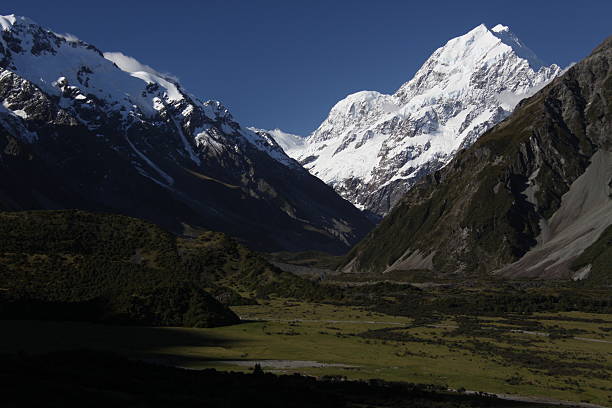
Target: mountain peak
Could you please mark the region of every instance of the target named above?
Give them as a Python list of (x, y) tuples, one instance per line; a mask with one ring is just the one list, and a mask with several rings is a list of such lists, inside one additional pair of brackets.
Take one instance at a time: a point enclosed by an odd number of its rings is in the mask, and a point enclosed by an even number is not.
[(501, 24), (498, 24), (491, 29), (492, 34), (500, 40), (504, 44), (512, 48), (516, 55), (528, 61), (529, 64), (532, 69), (538, 70), (546, 64), (529, 48), (513, 33), (509, 27)]
[(484, 23), (482, 23), (475, 27), (467, 33), (464, 35), (471, 35), (480, 33), (484, 33), (488, 31), (488, 29)]
[(492, 28), (491, 31), (498, 33), (508, 31), (510, 31), (508, 26), (502, 25), (503, 24), (498, 24)]
[(10, 14), (12, 15), (3, 15), (5, 16), (0, 15), (0, 27), (1, 25), (3, 31), (9, 31), (16, 22), (17, 18), (14, 14)]
[(463, 35), (453, 38), (444, 45), (436, 50), (424, 65), (429, 70), (428, 62), (437, 64), (436, 71), (440, 72), (444, 72), (462, 67), (469, 69), (474, 64), (495, 56), (504, 52), (503, 47), (497, 47), (501, 43), (500, 39), (483, 24), (481, 24)]
[(0, 15), (0, 25), (3, 31), (10, 31), (13, 26), (21, 24), (26, 25), (38, 25), (36, 22), (27, 17), (22, 16), (18, 16), (14, 14), (7, 15)]
[(514, 52), (517, 56), (527, 61), (532, 69), (538, 70), (546, 64), (515, 35), (508, 26), (499, 23), (490, 29), (484, 24), (480, 24), (465, 34), (454, 38), (450, 40), (442, 47), (437, 50), (432, 56), (441, 61), (443, 65), (448, 66), (459, 64), (460, 65), (474, 61), (487, 61), (491, 58), (495, 58), (499, 55), (510, 51)]
[(388, 211), (403, 194), (423, 176), (444, 166), (457, 151), (472, 144), (482, 133), (509, 115), (519, 101), (542, 87), (561, 71), (558, 66), (543, 67), (540, 61), (506, 26), (499, 24), (491, 29), (481, 23), (471, 30), (450, 40), (431, 55), (411, 80), (405, 83), (392, 95), (371, 91), (357, 92), (347, 96), (332, 108), (327, 118), (307, 140), (302, 149), (293, 149), (289, 155), (298, 160), (313, 174), (331, 185), (344, 197), (360, 208), (364, 208), (382, 215)]

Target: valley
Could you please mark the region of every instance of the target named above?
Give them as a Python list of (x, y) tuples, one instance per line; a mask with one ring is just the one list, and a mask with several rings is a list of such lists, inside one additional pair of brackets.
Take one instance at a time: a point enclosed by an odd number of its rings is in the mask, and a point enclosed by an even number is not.
[[(111, 351), (152, 362), (198, 370), (208, 368), (224, 371), (250, 372), (257, 361), (266, 372), (281, 374), (301, 373), (312, 376), (340, 376), (349, 379), (377, 379), (425, 384), (490, 393), (537, 397), (544, 399), (591, 403), (603, 406), (610, 405), (612, 365), (612, 314), (596, 314), (579, 312), (522, 314), (506, 314), (495, 316), (441, 315), (430, 322), (372, 312), (367, 308), (304, 302), (289, 299), (275, 298), (257, 305), (232, 307), (243, 320), (241, 324), (210, 329), (122, 327), (76, 323), (4, 321), (2, 325), (5, 336), (1, 352), (37, 353), (78, 348)], [(44, 336), (45, 342), (33, 340)]]
[[(499, 395), (514, 402), (583, 404), (585, 408), (612, 404), (612, 296), (604, 281), (557, 281), (511, 280), (486, 275), (464, 279), (429, 276), (422, 271), (398, 271), (381, 274), (347, 274), (335, 270), (343, 258), (315, 252), (257, 254), (224, 234), (209, 231), (192, 238), (178, 238), (149, 223), (123, 216), (63, 210), (0, 213), (0, 288), (0, 326), (4, 334), (0, 347), (0, 355), (52, 359), (53, 353), (86, 350), (95, 354), (107, 352), (146, 363), (198, 371), (212, 369), (217, 373), (251, 373), (255, 364), (272, 375), (299, 375), (320, 379), (411, 383), (442, 390), (460, 390), (459, 395), (476, 392)], [(592, 249), (590, 257), (601, 258), (605, 246)], [(297, 267), (295, 275), (274, 265)]]

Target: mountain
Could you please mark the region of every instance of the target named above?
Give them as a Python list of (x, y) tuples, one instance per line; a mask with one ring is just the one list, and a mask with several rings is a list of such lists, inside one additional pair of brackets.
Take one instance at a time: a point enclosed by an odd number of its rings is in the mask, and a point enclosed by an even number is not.
[(178, 234), (192, 234), (201, 229), (223, 231), (260, 250), (320, 250), (335, 253), (344, 252), (368, 232), (372, 224), (358, 210), (288, 156), (270, 136), (253, 132), (241, 126), (220, 102), (200, 100), (183, 89), (177, 80), (120, 53), (103, 53), (93, 46), (70, 36), (56, 34), (23, 17), (11, 15), (0, 17), (0, 208), (8, 210), (76, 208), (125, 214), (152, 221)]
[(256, 133), (261, 134), (268, 134), (283, 150), (287, 155), (292, 156), (294, 152), (298, 151), (304, 147), (305, 141), (305, 137), (285, 132), (278, 128), (271, 130), (267, 130), (250, 127), (248, 129)]
[(457, 151), (470, 145), (485, 131), (508, 116), (518, 101), (533, 94), (561, 72), (557, 65), (546, 66), (506, 26), (498, 25), (490, 29), (481, 24), (466, 34), (451, 40), (432, 54), (411, 80), (402, 85), (392, 96), (374, 91), (363, 91), (348, 96), (333, 107), (325, 121), (307, 139), (304, 147), (287, 153), (303, 164), (310, 172), (332, 186), (341, 195), (361, 209), (366, 209), (381, 215), (386, 214), (411, 186), (424, 176), (437, 170), (447, 164)]
[(444, 168), (425, 177), (422, 182), (413, 187), (376, 229), (348, 254), (343, 266), (345, 271), (427, 270), (430, 274), (489, 273), (515, 278), (559, 278), (585, 279), (611, 284), (612, 244), (612, 36), (588, 56), (533, 96), (519, 103), (513, 114), (479, 138), (472, 147), (462, 151)]

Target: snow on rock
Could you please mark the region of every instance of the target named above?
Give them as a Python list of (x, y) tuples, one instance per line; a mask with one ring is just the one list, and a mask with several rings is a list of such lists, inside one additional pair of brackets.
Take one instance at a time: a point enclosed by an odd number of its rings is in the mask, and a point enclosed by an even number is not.
[(16, 20), (16, 16), (14, 15), (8, 15), (6, 16), (0, 16), (0, 27), (1, 25), (3, 31), (10, 31), (13, 25), (15, 24)]
[[(250, 127), (246, 129), (241, 129), (241, 134), (255, 146), (286, 166), (296, 168), (302, 168), (295, 160), (290, 157), (288, 152), (277, 142), (275, 137), (270, 132)], [(300, 136), (290, 135), (296, 137)]]
[(268, 130), (260, 129), (253, 127), (249, 127), (248, 129), (256, 133), (263, 134), (267, 134), (272, 137), (277, 144), (284, 150), (287, 155), (291, 156), (293, 151), (298, 151), (303, 148), (305, 141), (305, 137), (285, 132), (277, 128), (272, 130)]
[(533, 94), (562, 72), (557, 65), (547, 66), (505, 26), (497, 25), (491, 29), (480, 25), (464, 35), (452, 39), (435, 51), (417, 72), (413, 79), (402, 85), (394, 95), (388, 95), (373, 91), (363, 91), (349, 95), (334, 106), (325, 121), (300, 145), (291, 147), (286, 153), (298, 160), (313, 174), (332, 186), (345, 198), (357, 206), (384, 215), (415, 182), (425, 175), (444, 166), (459, 149), (469, 146), (485, 131), (509, 115), (520, 100)]
[[(242, 128), (223, 105), (216, 101), (204, 102), (182, 90), (177, 78), (160, 72), (120, 52), (103, 52), (73, 36), (55, 33), (40, 26), (27, 18), (10, 15), (0, 17), (0, 25), (5, 33), (0, 39), (0, 62), (5, 61), (5, 65), (0, 65), (0, 76), (13, 74), (37, 87), (46, 94), (59, 98), (59, 106), (66, 110), (90, 129), (94, 129), (104, 125), (109, 118), (117, 118), (125, 124), (126, 132), (132, 125), (146, 122), (154, 125), (163, 119), (169, 127), (177, 129), (183, 154), (197, 165), (201, 164), (196, 147), (212, 143), (205, 143), (204, 131), (194, 132), (194, 128), (216, 126), (219, 130), (214, 142), (233, 146), (237, 143), (248, 143), (286, 165), (299, 168), (298, 164), (284, 153), (269, 135), (264, 135)], [(11, 113), (25, 119), (29, 117), (22, 108), (11, 106)], [(8, 47), (3, 37), (10, 38), (12, 46)], [(144, 161), (137, 149), (133, 149), (137, 156)], [(95, 111), (97, 115), (89, 114), (83, 110)], [(148, 158), (145, 163), (152, 168), (152, 163)]]
[(131, 75), (144, 81), (148, 84), (157, 84), (166, 89), (167, 99), (171, 101), (179, 101), (183, 99), (183, 95), (179, 91), (177, 84), (175, 83), (176, 79), (160, 73), (149, 66), (141, 63), (132, 57), (127, 56), (120, 52), (106, 52), (102, 55), (107, 59), (111, 61), (122, 70), (131, 74)]

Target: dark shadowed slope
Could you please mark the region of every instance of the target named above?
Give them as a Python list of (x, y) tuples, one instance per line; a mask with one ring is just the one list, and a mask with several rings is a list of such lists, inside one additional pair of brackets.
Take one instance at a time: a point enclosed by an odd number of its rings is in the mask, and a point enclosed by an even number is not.
[[(238, 323), (238, 317), (207, 292), (204, 278), (190, 273), (183, 265), (175, 236), (149, 223), (123, 216), (87, 213), (79, 211), (0, 212), (0, 319), (27, 319), (97, 321), (132, 324), (206, 327)], [(218, 264), (229, 263), (226, 258), (218, 257)]]

